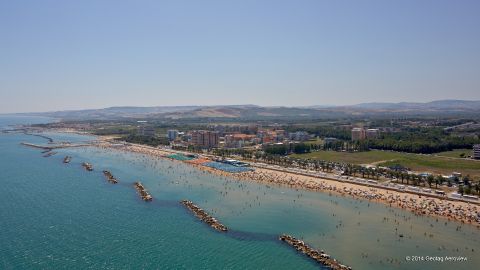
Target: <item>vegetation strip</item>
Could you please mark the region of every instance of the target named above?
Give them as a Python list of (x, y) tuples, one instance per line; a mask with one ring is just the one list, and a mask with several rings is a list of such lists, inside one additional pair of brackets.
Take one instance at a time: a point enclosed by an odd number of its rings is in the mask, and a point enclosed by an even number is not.
[(320, 263), (335, 270), (351, 270), (352, 268), (348, 266), (342, 264), (334, 259), (330, 258), (330, 256), (322, 251), (315, 250), (302, 241), (297, 239), (291, 235), (282, 234), (278, 239), (285, 242), (296, 249), (298, 251)]
[(186, 200), (182, 200), (181, 203), (192, 212), (194, 213), (197, 218), (211, 226), (213, 228), (221, 232), (227, 232), (228, 228), (213, 217), (211, 216), (201, 208), (196, 205), (191, 201)]

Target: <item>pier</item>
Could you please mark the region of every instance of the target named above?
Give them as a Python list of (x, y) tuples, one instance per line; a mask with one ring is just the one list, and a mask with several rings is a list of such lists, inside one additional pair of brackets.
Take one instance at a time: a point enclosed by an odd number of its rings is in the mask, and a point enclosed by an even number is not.
[(53, 139), (47, 136), (41, 134), (25, 133), (27, 135), (35, 136), (43, 138), (49, 141), (49, 143), (53, 143)]
[(70, 156), (65, 156), (64, 161), (63, 159), (63, 163), (67, 164), (71, 162), (71, 158), (73, 157)]
[(86, 169), (85, 170), (89, 171), (93, 171), (93, 165), (89, 163), (85, 162), (81, 164), (83, 165), (82, 166)]
[(302, 241), (297, 239), (291, 235), (282, 234), (278, 239), (285, 242), (296, 249), (298, 251), (320, 263), (334, 270), (351, 270), (352, 268), (348, 266), (342, 264), (336, 260), (331, 258), (330, 256), (322, 251), (315, 250)]
[(26, 142), (22, 142), (19, 144), (26, 146), (47, 150), (57, 149), (61, 148), (80, 147), (91, 146), (91, 144), (73, 144), (69, 143), (53, 144), (47, 146), (43, 145), (40, 145)]
[(228, 228), (224, 225), (222, 224), (213, 217), (211, 216), (205, 211), (196, 205), (191, 201), (186, 200), (182, 200), (181, 203), (192, 212), (194, 213), (197, 218), (211, 226), (213, 228), (221, 232), (227, 232)]
[(50, 146), (45, 146), (33, 144), (31, 143), (21, 142), (21, 145), (29, 146), (30, 147), (43, 149), (47, 150), (51, 150), (53, 148)]
[(117, 184), (118, 182), (118, 180), (112, 175), (110, 171), (105, 170), (103, 171), (105, 178), (106, 176), (107, 181), (113, 184)]
[(141, 183), (142, 182), (135, 182), (134, 185), (135, 188), (138, 192), (141, 197), (144, 201), (152, 201), (153, 197), (152, 197)]

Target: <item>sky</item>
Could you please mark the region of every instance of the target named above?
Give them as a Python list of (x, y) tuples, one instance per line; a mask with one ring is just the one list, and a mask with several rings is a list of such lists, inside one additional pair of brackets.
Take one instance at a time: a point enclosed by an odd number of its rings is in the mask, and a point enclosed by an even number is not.
[(350, 0), (252, 0), (186, 1), (139, 0), (131, 1), (113, 0), (52, 1), (0, 0), (0, 113), (28, 112), (96, 108), (115, 106), (148, 106), (250, 104), (270, 106), (345, 105), (366, 102), (419, 102), (446, 99), (480, 100), (480, 1), (456, 0)]

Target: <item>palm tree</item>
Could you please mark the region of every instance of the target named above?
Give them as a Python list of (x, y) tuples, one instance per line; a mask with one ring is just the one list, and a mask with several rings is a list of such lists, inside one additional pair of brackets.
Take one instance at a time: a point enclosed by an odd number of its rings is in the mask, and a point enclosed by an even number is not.
[[(412, 183), (416, 181), (417, 176), (418, 175), (412, 174), (410, 179), (412, 182)], [(407, 184), (409, 184), (408, 181)]]
[(418, 185), (421, 178), (419, 177), (420, 178), (415, 178), (413, 182), (413, 183), (416, 187)]
[(433, 181), (434, 183), (434, 179), (433, 175), (428, 175), (427, 180), (429, 187), (431, 188)]
[(478, 195), (480, 192), (480, 182), (478, 181), (477, 181), (474, 187), (475, 187), (475, 189)]
[(435, 180), (435, 188), (438, 188), (438, 185), (443, 183), (444, 179), (441, 175), (438, 175)]
[[(411, 177), (411, 175), (410, 174), (406, 174), (405, 177), (405, 178), (407, 182), (407, 184), (408, 184)], [(403, 180), (402, 183), (403, 185)]]

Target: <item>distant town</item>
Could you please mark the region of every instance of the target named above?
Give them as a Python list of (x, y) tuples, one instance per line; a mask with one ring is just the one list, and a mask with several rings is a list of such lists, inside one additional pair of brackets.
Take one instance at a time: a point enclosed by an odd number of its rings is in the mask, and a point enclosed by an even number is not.
[(440, 192), (453, 192), (455, 196), (480, 195), (480, 125), (477, 119), (469, 117), (450, 116), (439, 118), (424, 117), (381, 117), (357, 118), (329, 120), (299, 120), (295, 122), (286, 119), (246, 121), (239, 123), (232, 119), (152, 119), (146, 118), (139, 120), (71, 120), (36, 126), (60, 129), (69, 129), (109, 137), (119, 143), (132, 143), (190, 153), (211, 155), (233, 162), (260, 162), (286, 167), (297, 167), (309, 170), (330, 172), (347, 177), (360, 177), (371, 181), (404, 184), (428, 190), (432, 187)]

